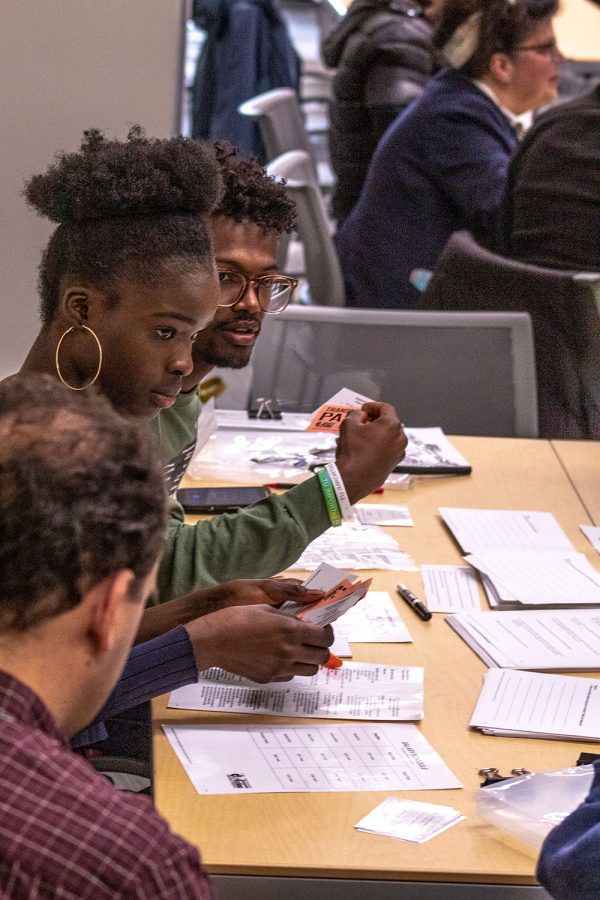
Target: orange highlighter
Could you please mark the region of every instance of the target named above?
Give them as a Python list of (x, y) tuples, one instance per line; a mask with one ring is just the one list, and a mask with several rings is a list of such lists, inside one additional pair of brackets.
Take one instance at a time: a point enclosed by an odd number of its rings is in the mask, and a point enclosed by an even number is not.
[(331, 669), (336, 669), (340, 668), (343, 664), (343, 660), (338, 657), (330, 652), (329, 658), (323, 665), (323, 667)]

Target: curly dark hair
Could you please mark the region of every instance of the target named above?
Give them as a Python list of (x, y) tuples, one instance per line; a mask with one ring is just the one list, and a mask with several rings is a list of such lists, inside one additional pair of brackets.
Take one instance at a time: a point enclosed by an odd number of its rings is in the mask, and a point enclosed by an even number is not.
[(255, 157), (242, 158), (235, 147), (224, 141), (217, 141), (213, 146), (224, 184), (224, 195), (213, 213), (238, 221), (249, 220), (266, 231), (273, 231), (280, 235), (284, 232), (289, 233), (293, 228), (296, 216), (294, 201), (289, 198), (285, 190), (285, 182), (277, 180), (269, 175)]
[(136, 126), (130, 130), (126, 141), (110, 140), (94, 129), (85, 132), (80, 151), (60, 154), (46, 172), (35, 176), (26, 184), (24, 192), (27, 201), (42, 215), (59, 224), (44, 251), (39, 272), (42, 323), (48, 325), (56, 313), (60, 291), (65, 284), (79, 278), (101, 289), (113, 305), (117, 302), (114, 283), (117, 276), (132, 275), (149, 282), (165, 271), (187, 271), (198, 266), (213, 267), (208, 218), (221, 196), (222, 186), (219, 168), (210, 145), (181, 137), (166, 139), (145, 138), (142, 128)]
[(140, 600), (140, 584), (150, 573), (164, 545), (166, 510), (164, 483), (155, 448), (144, 426), (122, 418), (94, 388), (81, 393), (68, 392), (53, 376), (34, 374), (14, 375), (0, 384), (0, 604), (0, 631), (10, 629), (25, 631), (40, 621), (76, 607), (84, 592), (107, 576), (122, 569), (131, 569), (136, 577), (131, 599)]
[(487, 72), (493, 53), (500, 52), (512, 55), (519, 45), (525, 42), (540, 20), (556, 14), (560, 0), (480, 0), (445, 0), (434, 36), (433, 45), (440, 52), (459, 26), (473, 13), (481, 12), (482, 17), (478, 47), (473, 55), (460, 70), (470, 78), (480, 78)]

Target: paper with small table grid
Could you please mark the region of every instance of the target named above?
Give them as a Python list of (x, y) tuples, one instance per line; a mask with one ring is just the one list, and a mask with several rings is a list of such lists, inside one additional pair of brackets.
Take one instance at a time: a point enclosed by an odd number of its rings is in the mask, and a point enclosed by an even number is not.
[(226, 794), (300, 792), (371, 791), (448, 789), (463, 787), (419, 730), (413, 725), (378, 724), (352, 724), (299, 726), (207, 726), (162, 724), (165, 735), (199, 794)]

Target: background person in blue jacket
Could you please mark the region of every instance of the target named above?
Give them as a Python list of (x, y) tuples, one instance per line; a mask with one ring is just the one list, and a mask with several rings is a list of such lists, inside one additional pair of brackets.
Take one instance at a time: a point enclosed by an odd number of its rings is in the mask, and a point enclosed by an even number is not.
[(345, 279), (348, 305), (365, 307), (414, 308), (419, 294), (409, 281), (412, 269), (432, 269), (448, 237), (455, 231), (466, 227), (481, 236), (493, 219), (504, 189), (509, 162), (527, 113), (555, 99), (561, 56), (556, 46), (552, 20), (559, 3), (554, 0), (447, 0), (433, 40), (449, 65), (430, 81), (420, 98), (391, 125), (377, 148), (358, 202), (337, 234), (337, 246)]
[(556, 900), (596, 900), (600, 895), (600, 763), (595, 763), (595, 774), (589, 795), (584, 802), (559, 825), (550, 832), (542, 847), (536, 875), (540, 882)]
[(243, 102), (269, 90), (284, 87), (291, 87), (298, 91), (300, 72), (300, 62), (288, 35), (283, 18), (271, 0), (194, 0), (193, 16), (195, 23), (208, 33), (198, 60), (193, 89), (192, 138), (226, 139), (239, 148), (245, 155), (253, 154), (266, 163), (264, 149), (257, 124), (237, 112), (238, 106)]

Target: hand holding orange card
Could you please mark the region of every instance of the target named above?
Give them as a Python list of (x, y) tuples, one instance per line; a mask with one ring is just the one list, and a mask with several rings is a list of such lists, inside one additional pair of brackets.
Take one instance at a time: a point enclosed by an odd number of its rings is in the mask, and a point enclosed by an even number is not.
[(292, 601), (288, 601), (280, 606), (280, 610), (315, 624), (323, 626), (332, 623), (365, 596), (371, 584), (371, 579), (358, 582), (356, 576), (343, 570), (339, 570), (323, 562), (304, 583), (305, 587), (328, 591), (322, 599), (311, 604), (303, 604)]
[(370, 398), (358, 394), (348, 389), (341, 389), (328, 401), (317, 410), (306, 430), (338, 434), (343, 421), (352, 411), (360, 409), (364, 403), (370, 402)]

